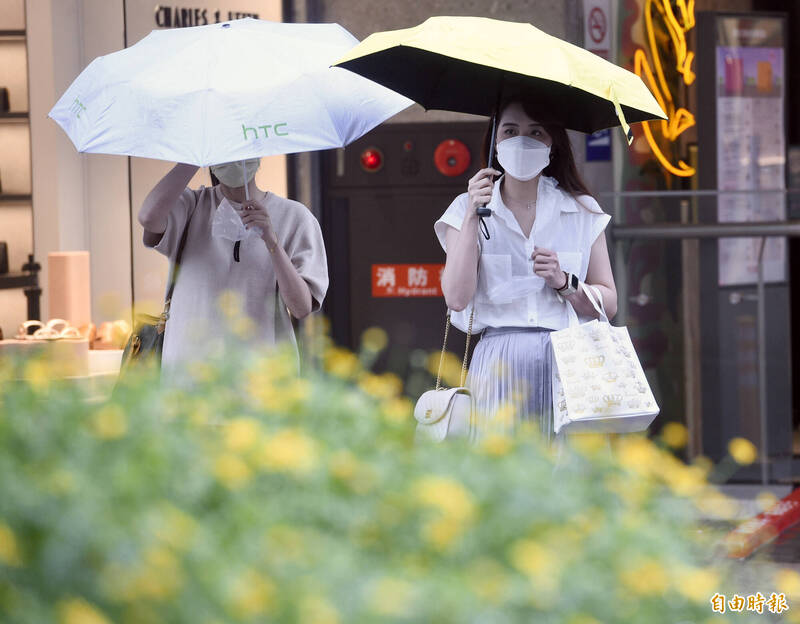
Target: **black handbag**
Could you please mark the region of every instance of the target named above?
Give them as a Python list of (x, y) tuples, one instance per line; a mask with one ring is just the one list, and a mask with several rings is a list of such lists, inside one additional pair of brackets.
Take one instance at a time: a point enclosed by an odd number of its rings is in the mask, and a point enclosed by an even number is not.
[(160, 316), (141, 314), (136, 315), (133, 330), (123, 351), (120, 372), (121, 377), (125, 375), (131, 366), (136, 367), (142, 364), (154, 365), (160, 367), (163, 345), (164, 333), (169, 316), (170, 306), (185, 245), (192, 215), (190, 214), (183, 231), (170, 277), (170, 283), (166, 294), (163, 311)]

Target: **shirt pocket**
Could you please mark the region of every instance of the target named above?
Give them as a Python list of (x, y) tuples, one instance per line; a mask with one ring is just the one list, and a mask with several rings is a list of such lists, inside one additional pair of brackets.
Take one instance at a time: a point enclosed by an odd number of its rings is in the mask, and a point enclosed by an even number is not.
[(586, 277), (581, 274), (583, 256), (582, 252), (568, 251), (557, 251), (557, 255), (561, 269), (565, 272), (575, 274), (582, 280)]
[(507, 254), (492, 254), (482, 253), (480, 257), (480, 265), (478, 277), (478, 285), (475, 296), (476, 301), (481, 303), (504, 304), (511, 303), (511, 298), (501, 297), (490, 298), (489, 293), (498, 286), (511, 281), (512, 277), (511, 268), (511, 256)]

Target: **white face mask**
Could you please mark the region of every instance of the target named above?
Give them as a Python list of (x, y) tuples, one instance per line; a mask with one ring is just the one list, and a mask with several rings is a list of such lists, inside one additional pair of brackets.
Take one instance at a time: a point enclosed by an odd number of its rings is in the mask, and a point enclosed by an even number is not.
[(497, 160), (509, 176), (520, 181), (527, 181), (537, 176), (550, 162), (550, 147), (538, 140), (527, 136), (517, 136), (501, 141), (497, 146)]
[(253, 238), (260, 238), (263, 234), (263, 230), (257, 226), (251, 226), (249, 230), (244, 225), (239, 214), (236, 209), (239, 205), (229, 201), (227, 198), (223, 198), (215, 212), (212, 224), (212, 237), (222, 238), (233, 242)]
[(244, 160), (244, 170), (243, 172), (242, 161), (237, 161), (210, 166), (211, 171), (221, 183), (231, 188), (243, 187), (253, 179), (260, 165), (260, 158)]

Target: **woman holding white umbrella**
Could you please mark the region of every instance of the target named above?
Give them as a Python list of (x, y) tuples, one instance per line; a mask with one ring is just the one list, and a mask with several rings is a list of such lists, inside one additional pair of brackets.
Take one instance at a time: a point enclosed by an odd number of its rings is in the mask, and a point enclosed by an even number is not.
[[(162, 365), (166, 372), (182, 368), (186, 361), (203, 359), (224, 346), (229, 330), (225, 307), (226, 296), (232, 295), (237, 311), (246, 321), (245, 333), (250, 344), (296, 343), (290, 316), (300, 320), (320, 307), (328, 286), (327, 262), (319, 223), (305, 206), (258, 188), (254, 179), (260, 159), (211, 166), (211, 172), (221, 181), (218, 185), (192, 190), (186, 187), (199, 167), (178, 163), (149, 193), (139, 212), (139, 220), (144, 228), (144, 243), (162, 253), (175, 263), (184, 230), (186, 234), (180, 266), (180, 278), (175, 281), (164, 339)], [(231, 233), (231, 225), (236, 226), (238, 221), (242, 231)]]
[[(131, 47), (96, 59), (75, 79), (50, 112), (80, 151), (151, 158), (180, 163), (157, 184), (141, 207), (139, 218), (145, 229), (145, 242), (171, 258), (173, 266), (181, 266), (177, 280), (169, 287), (162, 316), (143, 319), (134, 331), (123, 359), (123, 370), (134, 360), (160, 357), (163, 338), (163, 362), (168, 368), (183, 358), (203, 358), (211, 349), (220, 330), (216, 298), (228, 289), (238, 295), (241, 314), (253, 323), (254, 338), (264, 344), (294, 340), (289, 313), (299, 319), (320, 306), (327, 287), (326, 263), (319, 226), (306, 207), (257, 188), (253, 181), (260, 157), (344, 147), (412, 103), (408, 99), (369, 80), (330, 65), (358, 41), (337, 24), (291, 24), (245, 19), (219, 24), (153, 32)], [(192, 191), (186, 187), (198, 168), (210, 165), (221, 184)]]

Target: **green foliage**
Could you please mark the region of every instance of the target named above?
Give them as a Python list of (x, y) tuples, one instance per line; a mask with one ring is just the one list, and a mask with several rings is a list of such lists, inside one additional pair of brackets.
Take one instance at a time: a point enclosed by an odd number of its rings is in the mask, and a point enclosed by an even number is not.
[(712, 615), (709, 600), (724, 580), (725, 571), (711, 559), (708, 533), (697, 531), (694, 498), (709, 495), (702, 468), (685, 466), (641, 436), (619, 439), (613, 456), (604, 438), (583, 437), (571, 448), (544, 448), (530, 432), (516, 439), (490, 438), (477, 445), (414, 445), (412, 407), (397, 377), (367, 373), (353, 354), (329, 348), (322, 370), (298, 379), (291, 354), (228, 357), (223, 363), (195, 365), (191, 389), (161, 388), (149, 372), (128, 380), (108, 403), (90, 404), (76, 387), (49, 380), (49, 371), (39, 362), (26, 367), (27, 381), (10, 381), (11, 368), (0, 365), (0, 607), (4, 624), (38, 624), (298, 622), (497, 622), (673, 624), (704, 621)]

